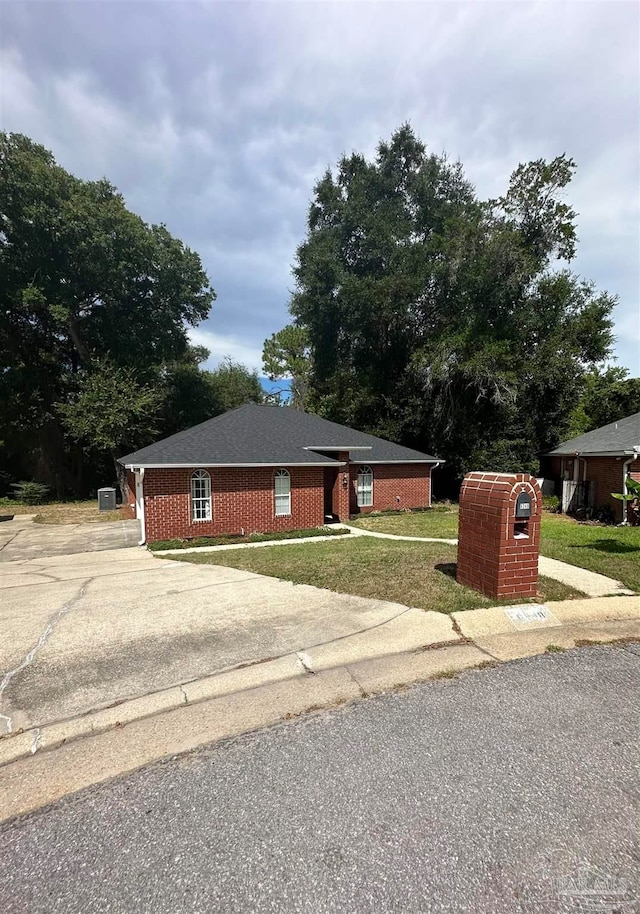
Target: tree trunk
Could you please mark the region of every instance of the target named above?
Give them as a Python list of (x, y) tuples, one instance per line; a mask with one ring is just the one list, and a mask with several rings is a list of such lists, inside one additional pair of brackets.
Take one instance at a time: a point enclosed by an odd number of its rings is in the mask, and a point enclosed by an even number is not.
[(91, 356), (89, 351), (81, 338), (77, 322), (74, 318), (69, 318), (68, 327), (71, 340), (79, 357), (81, 365), (86, 368), (90, 364)]

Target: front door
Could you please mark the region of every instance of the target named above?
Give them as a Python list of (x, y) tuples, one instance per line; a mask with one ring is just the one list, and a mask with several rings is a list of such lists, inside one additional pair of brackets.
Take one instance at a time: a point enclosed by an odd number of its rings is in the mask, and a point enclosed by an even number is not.
[(333, 467), (326, 467), (324, 471), (324, 510), (325, 520), (329, 518), (334, 518), (333, 507), (333, 491), (337, 476), (338, 469)]

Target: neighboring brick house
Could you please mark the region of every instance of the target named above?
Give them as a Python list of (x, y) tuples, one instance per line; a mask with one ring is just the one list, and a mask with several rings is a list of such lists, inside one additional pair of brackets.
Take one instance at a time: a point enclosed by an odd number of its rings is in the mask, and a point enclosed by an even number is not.
[(288, 531), (322, 525), (328, 517), (343, 521), (355, 513), (394, 508), (413, 508), (431, 505), (431, 470), (441, 462), (436, 458), (291, 408), (247, 404), (119, 459), (127, 471), (127, 502), (132, 513), (141, 520), (144, 542), (209, 535)]
[(625, 481), (628, 475), (640, 482), (640, 413), (636, 413), (561, 444), (542, 458), (542, 471), (545, 478), (556, 480), (556, 492), (561, 498), (563, 512), (572, 512), (585, 505), (606, 506), (612, 509), (617, 520), (623, 520), (624, 503), (611, 497), (611, 493), (626, 491)]

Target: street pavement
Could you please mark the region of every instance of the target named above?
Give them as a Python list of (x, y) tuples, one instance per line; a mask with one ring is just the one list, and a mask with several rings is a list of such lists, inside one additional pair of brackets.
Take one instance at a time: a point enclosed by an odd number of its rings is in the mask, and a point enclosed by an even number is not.
[(445, 678), (332, 711), (325, 711), (144, 768), (0, 828), (0, 910), (5, 914), (52, 914), (222, 912), (434, 912), (488, 914), (637, 911), (640, 892), (637, 844), (640, 670), (640, 646), (629, 644), (548, 654)]

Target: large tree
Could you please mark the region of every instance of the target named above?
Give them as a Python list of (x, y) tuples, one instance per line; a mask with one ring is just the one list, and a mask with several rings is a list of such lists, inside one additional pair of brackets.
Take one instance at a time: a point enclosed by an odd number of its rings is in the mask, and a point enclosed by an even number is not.
[(629, 377), (626, 369), (618, 366), (609, 366), (604, 371), (592, 370), (586, 377), (583, 392), (571, 415), (571, 422), (568, 432), (568, 438), (575, 437), (636, 413), (640, 412), (640, 378)]
[(266, 340), (263, 347), (263, 369), (267, 377), (273, 382), (281, 382), (279, 386), (271, 391), (272, 398), (278, 403), (284, 402), (303, 410), (307, 404), (310, 365), (308, 336), (305, 328), (289, 324)]
[(570, 272), (567, 265), (575, 254), (575, 214), (562, 197), (576, 165), (565, 156), (521, 165), (513, 174), (506, 194), (498, 200), (481, 201), (465, 177), (460, 164), (429, 153), (407, 124), (379, 146), (374, 162), (357, 153), (344, 157), (318, 181), (309, 211), (307, 236), (298, 249), (294, 270), (296, 285), (290, 306), (295, 325), (307, 334), (311, 360), (309, 405), (328, 417), (444, 456), (455, 474), (484, 466), (502, 470), (537, 469), (537, 453), (555, 444), (564, 433), (588, 369), (601, 363), (610, 354), (613, 299)]
[[(215, 296), (197, 254), (173, 237), (163, 225), (149, 225), (127, 209), (121, 195), (107, 180), (83, 181), (66, 172), (46, 149), (23, 135), (0, 133), (0, 425), (3, 429), (2, 455), (11, 469), (21, 464), (22, 470), (39, 476), (59, 491), (81, 487), (74, 465), (86, 451), (87, 435), (101, 441), (102, 431), (90, 436), (90, 427), (109, 429), (103, 441), (113, 452), (142, 443), (154, 426), (153, 415), (146, 424), (137, 422), (142, 408), (151, 409), (147, 390), (164, 382), (165, 366), (189, 357), (187, 329), (207, 317)], [(64, 436), (71, 429), (82, 442), (73, 446)], [(82, 404), (82, 423), (79, 410), (64, 406)]]

